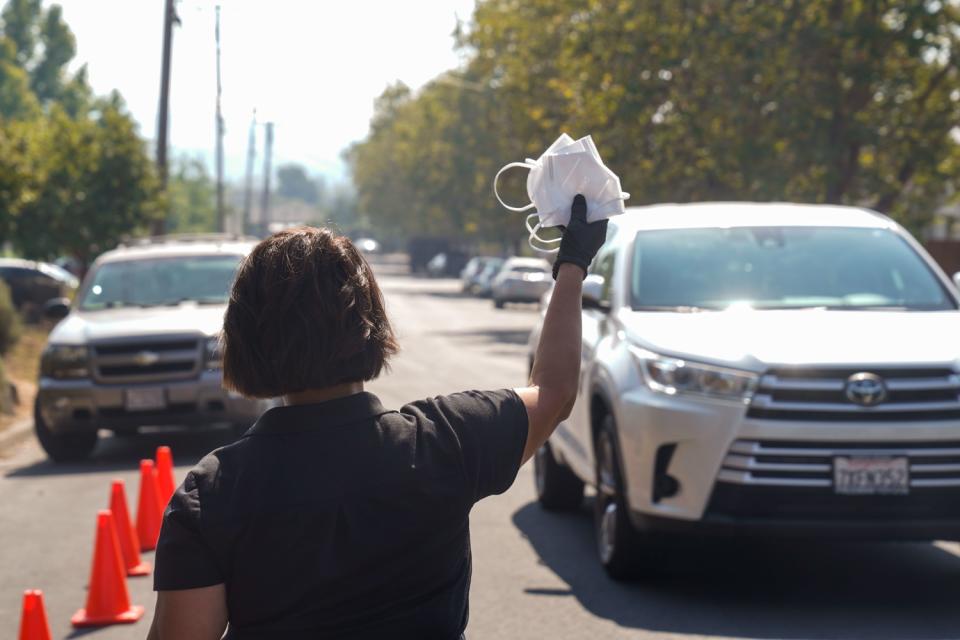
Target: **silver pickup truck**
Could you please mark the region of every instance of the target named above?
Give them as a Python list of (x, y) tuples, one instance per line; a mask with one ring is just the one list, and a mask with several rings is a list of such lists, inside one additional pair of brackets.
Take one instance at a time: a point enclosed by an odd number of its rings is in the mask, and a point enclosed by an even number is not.
[(65, 300), (48, 302), (47, 315), (61, 320), (50, 334), (43, 356), (35, 409), (35, 432), (46, 453), (55, 461), (80, 460), (92, 454), (101, 429), (129, 435), (146, 426), (203, 426), (226, 423), (242, 429), (248, 426), (272, 403), (244, 398), (223, 389), (218, 339), (230, 286), (240, 261), (253, 248), (253, 241), (218, 236), (170, 237), (109, 251), (98, 258), (85, 279), (71, 307)]

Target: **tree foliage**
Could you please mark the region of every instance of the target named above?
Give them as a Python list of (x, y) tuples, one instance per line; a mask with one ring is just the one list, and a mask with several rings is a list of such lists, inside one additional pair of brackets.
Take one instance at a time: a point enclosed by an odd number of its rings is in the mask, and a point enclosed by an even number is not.
[(168, 199), (170, 214), (168, 221), (168, 229), (170, 233), (210, 233), (216, 231), (216, 187), (203, 161), (198, 159), (181, 158), (175, 164), (169, 178)]
[(517, 235), (492, 197), (490, 181), (501, 164), (539, 154), (562, 130), (576, 136), (592, 133), (607, 163), (621, 175), (624, 188), (634, 194), (629, 204), (707, 200), (780, 200), (858, 204), (877, 208), (915, 226), (925, 222), (957, 181), (957, 141), (950, 133), (960, 120), (960, 74), (957, 55), (960, 12), (955, 3), (927, 0), (794, 0), (755, 2), (624, 0), (480, 0), (470, 23), (457, 29), (465, 63), (460, 70), (442, 75), (415, 94), (401, 84), (388, 88), (378, 100), (368, 136), (348, 153), (363, 214), (406, 234), (421, 230), (494, 239), (506, 229)]
[(39, 0), (10, 0), (0, 12), (0, 224), (0, 241), (10, 242), (23, 256), (46, 259), (66, 254), (87, 264), (100, 251), (113, 247), (121, 237), (145, 228), (148, 221), (160, 213), (158, 183), (146, 147), (119, 94), (96, 98), (89, 87), (84, 67), (72, 75), (66, 69), (75, 52), (75, 41), (56, 4), (45, 10)]
[(315, 205), (319, 204), (321, 196), (317, 181), (311, 179), (303, 165), (287, 163), (277, 168), (277, 195), (282, 198), (299, 200), (309, 204)]

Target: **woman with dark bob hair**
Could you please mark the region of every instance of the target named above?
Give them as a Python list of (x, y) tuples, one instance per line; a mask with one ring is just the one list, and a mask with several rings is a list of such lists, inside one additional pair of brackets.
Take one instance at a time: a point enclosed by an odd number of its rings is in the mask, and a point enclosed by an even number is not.
[(574, 406), (579, 375), (581, 282), (606, 233), (606, 222), (587, 223), (585, 200), (577, 195), (554, 267), (555, 288), (546, 315), (529, 385), (524, 388), (466, 392), (414, 402), (394, 411), (386, 409), (363, 385), (378, 376), (398, 349), (374, 274), (349, 239), (324, 229), (302, 228), (281, 232), (259, 243), (240, 266), (225, 315), (223, 334), (224, 385), (248, 397), (283, 399), (283, 405), (267, 410), (242, 438), (205, 456), (187, 476), (168, 504), (156, 553), (155, 584), (158, 596), (150, 640), (214, 640), (224, 635), (232, 639), (381, 639), (456, 640), (467, 626), (471, 562), (468, 515), (477, 500), (509, 489), (522, 463), (527, 462)]

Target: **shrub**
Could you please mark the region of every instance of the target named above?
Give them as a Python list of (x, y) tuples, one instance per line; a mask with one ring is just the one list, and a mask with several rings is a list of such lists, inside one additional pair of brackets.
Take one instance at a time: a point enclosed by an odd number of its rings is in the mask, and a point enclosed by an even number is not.
[(5, 282), (0, 281), (0, 355), (6, 354), (9, 350), (17, 341), (20, 335), (21, 323), (19, 315), (13, 303), (9, 287)]

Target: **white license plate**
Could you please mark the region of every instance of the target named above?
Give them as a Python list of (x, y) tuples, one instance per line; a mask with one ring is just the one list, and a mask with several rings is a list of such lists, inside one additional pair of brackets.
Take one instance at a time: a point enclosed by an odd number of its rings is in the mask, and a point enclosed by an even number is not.
[(834, 462), (834, 489), (837, 494), (856, 495), (905, 495), (909, 493), (909, 462), (907, 457), (835, 457)]
[(164, 388), (145, 388), (143, 389), (130, 389), (125, 391), (125, 406), (128, 411), (143, 411), (163, 409), (167, 406)]

